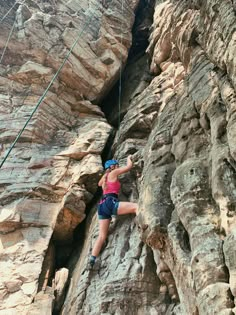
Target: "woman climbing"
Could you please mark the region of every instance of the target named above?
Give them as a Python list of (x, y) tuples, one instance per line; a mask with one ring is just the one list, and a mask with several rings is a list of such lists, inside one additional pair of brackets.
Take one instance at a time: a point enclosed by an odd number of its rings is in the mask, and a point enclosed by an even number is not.
[(129, 171), (132, 167), (133, 163), (130, 156), (128, 156), (127, 161), (127, 165), (123, 167), (119, 167), (118, 160), (110, 160), (106, 161), (105, 166), (105, 173), (99, 181), (98, 186), (101, 186), (103, 190), (103, 195), (98, 206), (99, 231), (99, 235), (92, 250), (92, 254), (89, 261), (91, 268), (95, 264), (96, 258), (99, 254), (102, 247), (107, 237), (108, 231), (112, 216), (128, 214), (136, 214), (137, 210), (137, 203), (129, 202), (124, 202), (118, 201), (118, 196), (120, 189), (120, 183), (118, 179), (118, 176)]

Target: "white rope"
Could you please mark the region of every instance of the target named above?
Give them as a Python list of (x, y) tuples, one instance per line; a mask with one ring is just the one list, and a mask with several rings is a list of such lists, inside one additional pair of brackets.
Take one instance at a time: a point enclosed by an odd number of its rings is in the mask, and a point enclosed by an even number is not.
[(0, 24), (1, 24), (8, 15), (10, 13), (17, 3), (16, 1), (14, 4), (2, 18), (1, 17)]
[(118, 107), (118, 137), (117, 141), (119, 144), (120, 128), (121, 118), (120, 120), (121, 112), (121, 105), (122, 87), (122, 70), (123, 66), (122, 55), (123, 35), (123, 23), (124, 5), (124, 0), (121, 0), (121, 6), (122, 6), (121, 10), (122, 14), (121, 25), (121, 38), (120, 42), (121, 46), (120, 61), (120, 65), (119, 82), (119, 90)]
[(6, 42), (5, 47), (4, 47), (2, 55), (0, 59), (0, 64), (1, 64), (5, 53), (9, 42), (13, 32), (15, 25), (15, 20), (14, 22), (8, 36), (8, 38)]

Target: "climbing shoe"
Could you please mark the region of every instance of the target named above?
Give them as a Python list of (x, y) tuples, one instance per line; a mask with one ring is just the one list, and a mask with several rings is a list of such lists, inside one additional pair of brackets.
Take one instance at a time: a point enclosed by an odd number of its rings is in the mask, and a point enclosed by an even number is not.
[(96, 260), (96, 256), (91, 255), (89, 259), (89, 264), (92, 269), (94, 265)]

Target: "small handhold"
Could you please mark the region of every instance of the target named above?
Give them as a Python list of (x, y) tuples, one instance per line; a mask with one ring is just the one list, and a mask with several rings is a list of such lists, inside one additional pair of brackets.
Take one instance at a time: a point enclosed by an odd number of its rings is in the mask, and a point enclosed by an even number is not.
[(148, 224), (144, 224), (143, 226), (142, 224), (142, 231), (144, 231), (148, 228)]
[(108, 6), (108, 3), (107, 5), (106, 0), (101, 0), (101, 2), (105, 9), (106, 8), (107, 10)]

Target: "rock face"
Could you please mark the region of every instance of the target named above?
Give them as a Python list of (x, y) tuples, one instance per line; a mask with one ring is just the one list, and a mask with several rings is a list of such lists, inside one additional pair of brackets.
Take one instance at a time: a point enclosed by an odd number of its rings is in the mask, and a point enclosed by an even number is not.
[[(26, 0), (22, 2), (0, 1), (1, 25), (0, 48), (0, 163), (4, 158), (14, 140), (28, 119), (32, 116), (0, 170), (0, 300), (0, 315), (31, 314), (99, 314), (173, 314), (190, 315), (235, 314), (235, 277), (236, 273), (235, 248), (236, 226), (235, 216), (236, 194), (236, 131), (235, 16), (235, 1), (208, 0), (204, 1), (124, 1), (87, 1), (83, 0), (59, 1), (42, 1)], [(113, 155), (124, 165), (128, 154), (133, 154), (134, 168), (122, 177), (121, 199), (138, 202), (139, 207), (137, 217), (130, 216), (118, 217), (110, 227), (108, 240), (92, 271), (87, 268), (88, 256), (98, 234), (98, 224), (95, 204), (98, 198), (97, 183), (103, 170), (104, 159)], [(112, 90), (127, 62), (122, 81), (122, 96)], [(114, 139), (114, 128), (119, 125)], [(148, 35), (148, 45), (143, 52)]]
[[(1, 248), (0, 265), (4, 273), (1, 277), (0, 293), (1, 299), (0, 314), (37, 311), (41, 314), (40, 308), (31, 304), (38, 290), (45, 290), (51, 279), (46, 273), (53, 269), (53, 259), (46, 269), (44, 285), (40, 288), (43, 265), (50, 239), (57, 243), (71, 244), (75, 227), (85, 218), (85, 210), (97, 189), (97, 183), (102, 167), (101, 154), (112, 129), (106, 120), (103, 113), (97, 104), (119, 75), (120, 61), (125, 63), (131, 43), (131, 30), (134, 20), (134, 11), (137, 5), (135, 1), (121, 8), (119, 3), (107, 10), (100, 2), (74, 1), (66, 2), (25, 1), (17, 3), (1, 1), (2, 16), (6, 15), (2, 22), (1, 49), (2, 54), (0, 103), (1, 119), (0, 127), (1, 159), (5, 155), (11, 144), (31, 114), (40, 98), (64, 60), (68, 59), (60, 73), (51, 86), (39, 108), (32, 118), (1, 169), (0, 176), (1, 187), (0, 196), (1, 203), (0, 216)], [(53, 291), (49, 296), (49, 303), (45, 303), (46, 315), (53, 307)], [(9, 31), (13, 24), (15, 29), (6, 47)], [(76, 38), (78, 42), (69, 56), (68, 53)], [(126, 32), (121, 34), (121, 23)], [(42, 300), (38, 292), (38, 300)]]

